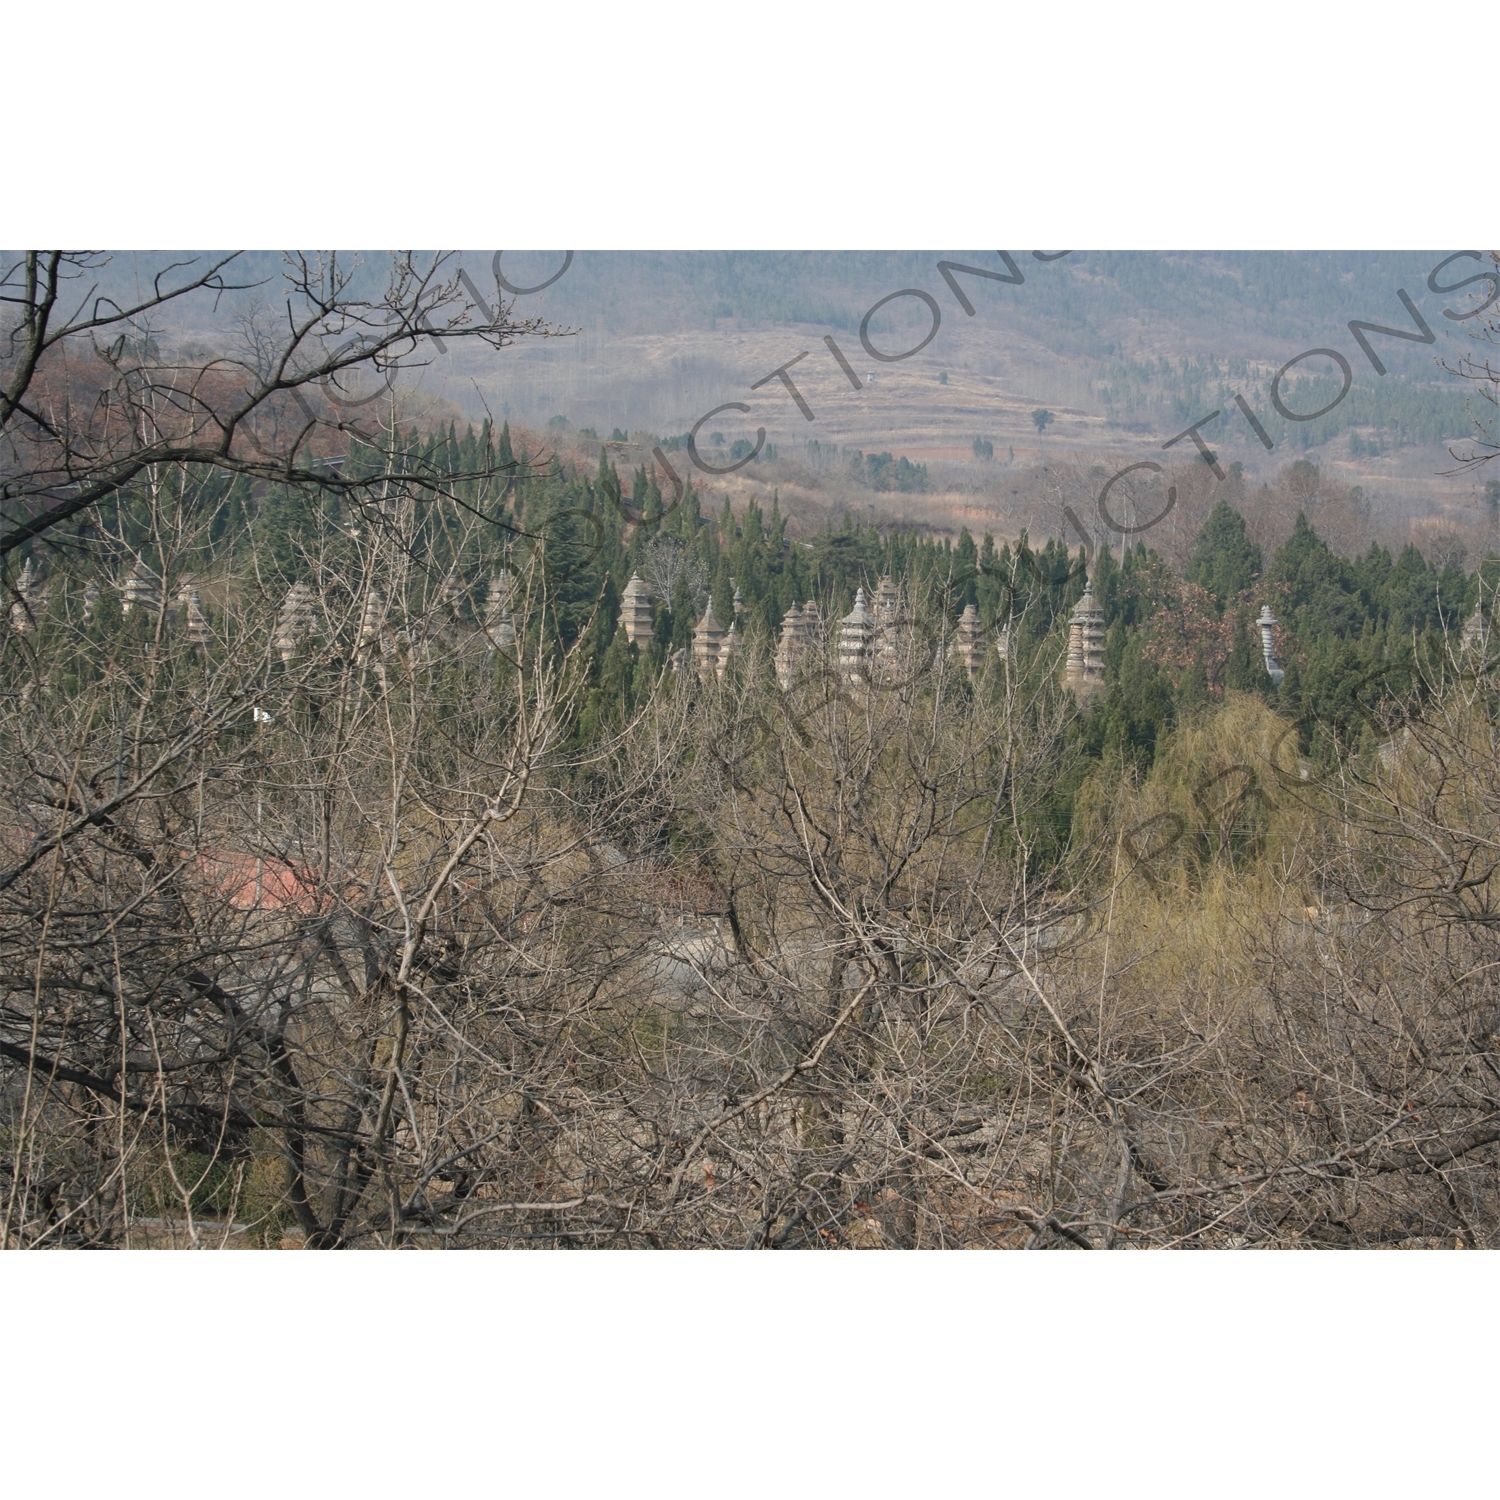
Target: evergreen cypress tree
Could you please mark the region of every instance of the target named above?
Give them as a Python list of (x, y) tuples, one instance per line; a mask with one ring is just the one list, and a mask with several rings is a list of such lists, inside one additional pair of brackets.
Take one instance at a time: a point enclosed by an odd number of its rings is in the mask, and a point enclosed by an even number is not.
[(641, 506), (643, 521), (646, 526), (653, 528), (660, 522), (663, 512), (663, 498), (655, 477), (652, 475), (648, 477)]
[(1230, 601), (1254, 584), (1262, 572), (1262, 550), (1249, 538), (1243, 517), (1221, 500), (1215, 507), (1197, 538), (1187, 574), (1188, 580), (1205, 588), (1215, 596), (1221, 613)]
[(1273, 691), (1274, 685), (1265, 667), (1263, 654), (1258, 640), (1248, 620), (1237, 619), (1232, 648), (1224, 667), (1224, 683), (1226, 691), (1253, 692), (1268, 695)]
[(1322, 639), (1359, 636), (1367, 612), (1350, 565), (1334, 554), (1308, 521), (1305, 512), (1299, 511), (1291, 536), (1272, 558), (1265, 577), (1269, 584), (1281, 586), (1287, 601), (1288, 622), (1297, 636), (1306, 646)]
[(1200, 650), (1192, 662), (1184, 671), (1175, 694), (1178, 718), (1184, 718), (1207, 706), (1211, 700), (1205, 663)]
[(593, 491), (599, 502), (599, 508), (605, 515), (618, 514), (622, 490), (617, 472), (609, 460), (607, 450), (601, 447), (598, 467), (593, 487)]
[(954, 609), (961, 609), (969, 604), (979, 605), (977, 587), (979, 552), (972, 536), (966, 527), (962, 527), (954, 551), (954, 577), (960, 587), (955, 593), (953, 604)]
[(652, 650), (637, 651), (631, 686), (630, 700), (632, 711), (637, 711), (650, 697), (655, 688), (662, 663)]

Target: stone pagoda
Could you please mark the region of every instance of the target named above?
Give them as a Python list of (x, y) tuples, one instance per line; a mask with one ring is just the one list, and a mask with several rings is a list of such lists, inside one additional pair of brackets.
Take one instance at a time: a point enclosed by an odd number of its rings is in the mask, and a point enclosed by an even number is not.
[(1460, 643), (1460, 650), (1464, 653), (1482, 653), (1487, 645), (1488, 633), (1488, 623), (1485, 613), (1483, 601), (1477, 602), (1474, 610), (1463, 626)]
[(743, 638), (739, 632), (737, 622), (732, 621), (721, 643), (717, 668), (718, 674), (722, 677), (728, 669), (731, 663), (740, 659), (743, 655)]
[(972, 679), (983, 669), (986, 653), (986, 643), (983, 629), (976, 606), (971, 603), (966, 605), (957, 624), (951, 650), (954, 657), (964, 668)]
[(692, 664), (701, 679), (719, 674), (721, 650), (726, 632), (715, 616), (711, 599), (693, 634), (691, 648)]
[(134, 566), (123, 582), (122, 614), (127, 616), (138, 606), (147, 613), (158, 613), (161, 608), (161, 580), (139, 557)]
[(509, 571), (503, 568), (489, 580), (485, 609), (484, 630), (490, 649), (513, 650), (517, 640), (511, 609), (512, 587)]
[(1255, 623), (1260, 630), (1264, 665), (1275, 686), (1280, 687), (1285, 674), (1276, 658), (1275, 649), (1274, 630), (1278, 623), (1272, 613), (1269, 605), (1263, 605), (1262, 610)]
[(456, 565), (448, 571), (439, 590), (438, 601), (441, 611), (447, 623), (462, 625), (468, 617), (468, 594)]
[(318, 614), (316, 597), (311, 587), (304, 582), (298, 581), (291, 586), (282, 606), (274, 638), (274, 644), (284, 663), (289, 662), (295, 654), (299, 644), (316, 626)]
[(39, 571), (32, 557), (27, 557), (16, 582), (16, 599), (11, 606), (9, 618), (12, 630), (22, 634), (28, 634), (34, 629), (36, 620), (44, 612), (48, 599), (48, 590), (42, 585)]
[(776, 676), (783, 691), (788, 690), (796, 676), (805, 653), (806, 641), (803, 609), (794, 602), (783, 618), (774, 661)]
[(790, 688), (809, 652), (816, 648), (821, 636), (822, 624), (819, 610), (815, 602), (811, 601), (799, 608), (795, 603), (783, 618), (781, 633), (775, 656), (775, 669), (778, 681), (784, 692)]
[(211, 627), (203, 609), (201, 592), (195, 581), (190, 576), (182, 580), (175, 600), (180, 611), (180, 619), (186, 638), (196, 646), (205, 647), (212, 639)]
[(622, 592), (620, 622), (630, 644), (643, 647), (650, 644), (654, 631), (654, 616), (652, 596), (648, 587), (638, 572), (634, 572)]
[(1083, 594), (1073, 611), (1070, 621), (1068, 654), (1064, 682), (1081, 700), (1094, 692), (1103, 684), (1105, 631), (1103, 608), (1096, 602), (1091, 578), (1087, 578)]
[(869, 677), (878, 625), (876, 617), (868, 608), (864, 589), (861, 585), (857, 590), (852, 611), (839, 621), (838, 650), (838, 663), (840, 674), (851, 683), (865, 683)]
[(372, 663), (385, 655), (387, 643), (382, 639), (385, 620), (384, 602), (379, 592), (372, 588), (364, 600), (356, 639), (355, 662), (360, 669), (368, 668)]
[(888, 575), (880, 579), (874, 592), (873, 613), (877, 622), (874, 661), (875, 676), (881, 681), (892, 682), (900, 677), (907, 662), (911, 641), (910, 622), (905, 613), (900, 589)]

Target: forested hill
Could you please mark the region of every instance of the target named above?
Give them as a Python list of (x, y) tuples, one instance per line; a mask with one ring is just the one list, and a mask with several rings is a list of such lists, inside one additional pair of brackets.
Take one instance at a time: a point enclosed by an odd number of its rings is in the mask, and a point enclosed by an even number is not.
[[(515, 304), (576, 332), (574, 339), (521, 348), (510, 366), (462, 368), (500, 412), (538, 423), (560, 413), (582, 423), (663, 429), (687, 423), (716, 402), (742, 398), (767, 365), (811, 346), (814, 356), (798, 372), (816, 381), (817, 337), (832, 335), (850, 347), (867, 386), (878, 381), (889, 447), (940, 442), (910, 383), (954, 371), (954, 401), (976, 404), (976, 416), (1008, 397), (1060, 404), (1103, 420), (1114, 440), (1148, 430), (1175, 430), (1246, 393), (1263, 408), (1274, 435), (1305, 451), (1357, 430), (1356, 458), (1401, 447), (1442, 445), (1473, 435), (1465, 384), (1449, 371), (1470, 351), (1470, 325), (1444, 318), (1443, 309), (1475, 307), (1485, 292), (1442, 293), (1481, 268), (1465, 257), (1433, 276), (1453, 252), (1072, 252), (1050, 261), (1025, 251), (935, 250), (903, 252), (579, 252), (574, 255), (506, 252), (499, 264), (513, 286), (546, 286)], [(1322, 421), (1282, 423), (1264, 393), (1273, 373), (1306, 350), (1341, 349), (1353, 362), (1351, 398), (1340, 403), (1336, 367), (1320, 357), (1298, 364), (1288, 377), (1302, 411), (1331, 407)], [(1416, 333), (1403, 291), (1427, 321), (1431, 341), (1375, 336), (1383, 375), (1364, 357), (1349, 328), (1351, 320)], [(911, 363), (882, 363), (859, 352), (867, 332), (875, 348), (921, 348)], [(493, 286), (493, 256), (464, 256), (474, 284)], [(462, 406), (470, 399), (438, 360), (435, 386)], [(815, 403), (820, 423), (837, 420), (827, 400)], [(863, 429), (842, 439), (867, 445), (876, 437)], [(1107, 441), (1101, 428), (1084, 441)]]
[[(503, 426), (407, 437), (407, 464), (437, 476), (494, 468), (519, 476), (498, 496), (463, 480), (450, 485), (452, 500), (418, 508), (408, 552), (416, 567), (412, 610), (449, 609), (478, 626), (491, 577), (534, 569), (546, 604), (518, 625), (546, 650), (579, 647), (590, 684), (577, 732), (584, 742), (624, 722), (646, 702), (709, 608), (767, 661), (789, 610), (812, 599), (831, 623), (851, 609), (856, 589), (895, 579), (918, 628), (939, 651), (966, 605), (975, 605), (983, 627), (987, 676), (1055, 677), (1066, 645), (1069, 614), (1084, 589), (1086, 558), (1055, 539), (1035, 548), (1023, 533), (1015, 547), (962, 529), (956, 537), (864, 524), (854, 514), (817, 533), (792, 536), (778, 502), (705, 512), (690, 482), (674, 502), (645, 465), (621, 475), (603, 447), (592, 470), (545, 453), (537, 463)], [(1091, 573), (1106, 628), (1104, 689), (1074, 729), (1090, 763), (1148, 770), (1169, 731), (1234, 692), (1257, 693), (1302, 730), (1302, 749), (1317, 754), (1319, 733), (1359, 739), (1365, 700), (1411, 687), (1409, 664), (1443, 658), (1482, 599), (1493, 604), (1500, 566), (1492, 554), (1469, 572), (1453, 560), (1430, 562), (1415, 546), (1340, 557), (1300, 513), (1288, 539), (1267, 556), (1236, 509), (1221, 501), (1208, 516), (1185, 568), (1176, 571), (1143, 541), (1117, 555), (1104, 545), (1092, 556)], [(88, 580), (104, 584), (105, 603), (92, 613), (92, 633), (116, 628), (120, 611), (109, 603), (132, 566), (145, 565), (174, 594), (173, 578), (192, 575), (209, 598), (234, 614), (275, 609), (293, 583), (339, 591), (357, 546), (361, 516), (308, 507), (277, 489), (199, 476), (191, 504), (198, 530), (187, 550), (169, 554), (153, 526), (149, 494), (130, 495), (100, 513), (100, 548), (75, 567), (43, 563), (45, 612), (62, 624), (76, 614)], [(654, 636), (633, 646), (620, 626), (621, 592), (637, 572), (653, 591)], [(1268, 604), (1277, 618), (1276, 646), (1286, 678), (1273, 688), (1252, 620)], [(355, 445), (346, 472), (378, 471), (385, 458)]]
[[(778, 507), (702, 515), (691, 487), (680, 504), (667, 505), (648, 470), (621, 477), (602, 454), (595, 474), (567, 473), (558, 465), (518, 488), (515, 524), (545, 537), (554, 562), (560, 632), (586, 631), (595, 684), (580, 729), (586, 735), (622, 721), (643, 702), (674, 651), (688, 645), (704, 608), (770, 649), (791, 607), (812, 598), (828, 622), (850, 611), (856, 589), (894, 578), (935, 646), (950, 638), (965, 605), (976, 605), (984, 630), (989, 672), (1047, 676), (1062, 662), (1070, 611), (1083, 592), (1087, 559), (1054, 539), (1034, 549), (1023, 533), (1017, 547), (962, 530), (955, 539), (863, 525), (854, 516), (804, 541), (791, 540)], [(1142, 541), (1118, 555), (1104, 545), (1094, 556), (1091, 574), (1106, 624), (1105, 690), (1076, 728), (1091, 763), (1148, 770), (1169, 731), (1238, 691), (1258, 694), (1300, 728), (1301, 748), (1317, 756), (1363, 734), (1367, 702), (1409, 690), (1413, 664), (1440, 660), (1482, 598), (1493, 604), (1500, 562), (1490, 556), (1472, 573), (1427, 560), (1414, 545), (1394, 554), (1376, 545), (1353, 560), (1339, 556), (1300, 514), (1288, 540), (1268, 556), (1250, 537), (1241, 514), (1222, 502), (1209, 515), (1182, 576)], [(654, 584), (656, 632), (649, 648), (631, 646), (618, 626), (620, 590), (636, 571)], [(1252, 622), (1264, 604), (1273, 609), (1283, 682), (1273, 688)], [(1000, 666), (999, 632), (1008, 625), (1008, 662)]]

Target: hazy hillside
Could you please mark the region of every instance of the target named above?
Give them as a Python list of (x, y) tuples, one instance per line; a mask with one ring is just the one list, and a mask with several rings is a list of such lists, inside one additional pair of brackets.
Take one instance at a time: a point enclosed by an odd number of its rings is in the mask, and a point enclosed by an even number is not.
[[(1145, 458), (1190, 423), (1220, 409), (1204, 437), (1256, 479), (1269, 479), (1293, 458), (1310, 457), (1348, 484), (1359, 484), (1390, 517), (1457, 514), (1475, 507), (1474, 481), (1439, 478), (1453, 464), (1447, 450), (1473, 434), (1466, 384), (1445, 371), (1467, 346), (1467, 328), (1440, 315), (1458, 302), (1429, 291), (1426, 277), (1448, 252), (1242, 253), (1074, 253), (1050, 263), (1016, 251), (1020, 286), (954, 273), (976, 311), (967, 315), (937, 267), (941, 259), (1009, 274), (993, 250), (900, 253), (632, 254), (580, 252), (553, 286), (516, 302), (576, 333), (495, 356), (435, 358), (422, 386), (474, 416), (482, 411), (535, 424), (563, 415), (577, 429), (680, 433), (712, 407), (739, 399), (753, 410), (716, 419), (731, 439), (761, 427), (783, 456), (816, 441), (821, 448), (880, 450), (961, 466), (946, 487), (980, 492), (999, 504), (1013, 486), (972, 455), (975, 438), (991, 443), (1007, 468), (1028, 468), (1060, 454), (1100, 461)], [(1353, 390), (1327, 419), (1287, 423), (1270, 407), (1270, 379), (1292, 357), (1320, 346), (1341, 349), (1352, 362)], [(906, 288), (934, 297), (942, 321), (930, 343), (909, 359), (880, 363), (860, 347), (860, 322), (877, 301)], [(922, 340), (932, 325), (928, 307), (909, 295), (876, 312), (867, 332), (877, 350), (899, 352)], [(1372, 338), (1389, 374), (1378, 376), (1347, 329), (1351, 319), (1410, 329), (1397, 291), (1405, 289), (1437, 336), (1433, 345)], [(510, 254), (501, 267), (515, 286), (535, 285), (557, 273), (562, 254)], [(1325, 404), (1339, 389), (1331, 360), (1300, 363), (1290, 381), (1306, 377), (1306, 411)], [(791, 377), (816, 417), (808, 423), (778, 379), (750, 388), (805, 350)], [(1277, 445), (1268, 454), (1233, 404), (1243, 393)], [(855, 365), (864, 389), (855, 392), (821, 342), (832, 336)], [(491, 287), (489, 257), (468, 256), (476, 284)], [(1039, 406), (1054, 412), (1054, 421), (1040, 437), (1030, 416)]]
[[(1466, 526), (1481, 514), (1475, 478), (1442, 476), (1474, 429), (1467, 384), (1446, 371), (1469, 347), (1469, 325), (1443, 318), (1443, 309), (1473, 305), (1474, 292), (1431, 292), (1427, 276), (1451, 251), (1069, 253), (1049, 261), (1030, 251), (1009, 252), (1019, 283), (951, 273), (974, 310), (970, 316), (938, 267), (945, 260), (1010, 277), (1007, 262), (993, 250), (880, 252), (605, 252), (506, 252), (499, 269), (513, 287), (551, 286), (513, 299), (516, 314), (544, 317), (566, 337), (526, 341), (506, 351), (437, 346), (410, 390), (429, 419), (500, 418), (580, 437), (636, 434), (641, 455), (725, 402), (747, 404), (712, 421), (729, 451), (764, 427), (770, 448), (725, 484), (750, 493), (789, 484), (791, 509), (859, 503), (889, 514), (890, 504), (847, 474), (851, 454), (888, 453), (929, 467), (922, 493), (903, 496), (897, 513), (943, 527), (960, 519), (1012, 532), (1025, 518), (1032, 475), (1059, 459), (1109, 467), (1150, 458), (1189, 424), (1219, 410), (1203, 436), (1255, 486), (1303, 457), (1346, 486), (1358, 486), (1386, 535), (1405, 534), (1413, 523)], [(1350, 396), (1318, 422), (1288, 423), (1271, 409), (1270, 380), (1294, 356), (1319, 347), (1343, 350), (1354, 372)], [(280, 255), (252, 251), (240, 263), (242, 279), (263, 285), (220, 299), (212, 325), (163, 330), (205, 341), (225, 338), (252, 302), (277, 300)], [(1405, 290), (1436, 336), (1432, 345), (1372, 337), (1388, 374), (1379, 376), (1348, 330), (1350, 319), (1411, 330), (1400, 292)], [(1301, 411), (1325, 405), (1340, 389), (1334, 363), (1322, 358), (1303, 361), (1289, 379)], [(121, 297), (182, 253), (120, 255), (101, 279), (102, 290)], [(461, 255), (473, 288), (494, 305), (494, 252)], [(919, 353), (889, 362), (861, 347), (861, 323), (878, 302), (907, 289), (933, 298), (897, 297), (872, 315), (866, 332), (875, 350), (897, 354), (936, 331)], [(1268, 453), (1233, 403), (1242, 394), (1276, 446)], [(823, 342), (834, 338), (862, 383), (856, 391)], [(359, 273), (374, 288), (383, 270), (383, 256), (365, 255)], [(1452, 286), (1479, 268), (1467, 259), (1448, 268), (1439, 284)], [(773, 372), (787, 363), (811, 422)], [(1032, 422), (1038, 408), (1053, 414), (1043, 433)], [(1185, 441), (1169, 457), (1193, 460)]]

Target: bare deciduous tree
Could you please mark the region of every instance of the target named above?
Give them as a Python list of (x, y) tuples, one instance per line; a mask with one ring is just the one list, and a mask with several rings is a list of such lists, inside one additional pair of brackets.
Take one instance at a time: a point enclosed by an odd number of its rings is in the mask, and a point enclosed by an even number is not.
[[(498, 350), (520, 338), (552, 333), (540, 320), (515, 320), (503, 300), (480, 322), (445, 255), (392, 257), (385, 287), (371, 294), (361, 288), (377, 271), (337, 256), (289, 254), (275, 287), (236, 278), (236, 258), (166, 265), (145, 292), (124, 307), (99, 291), (97, 277), (108, 258), (84, 252), (32, 251), (0, 268), (0, 306), (8, 315), (0, 343), (0, 556), (79, 520), (151, 470), (189, 464), (360, 501), (391, 480), (430, 496), (441, 488), (432, 473), (400, 463), (392, 473), (346, 479), (328, 459), (344, 451), (350, 433), (371, 438), (370, 406), (392, 387), (400, 372), (425, 362), (434, 339), (477, 339)], [(256, 290), (264, 297), (240, 314), (241, 336), (236, 351), (206, 357), (164, 344), (154, 321), (166, 311)]]

